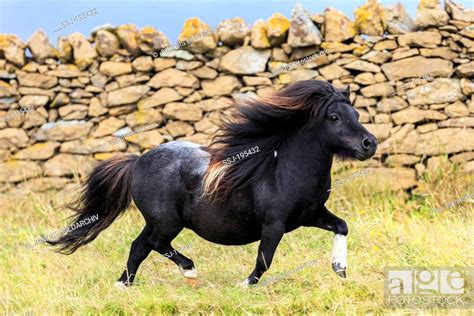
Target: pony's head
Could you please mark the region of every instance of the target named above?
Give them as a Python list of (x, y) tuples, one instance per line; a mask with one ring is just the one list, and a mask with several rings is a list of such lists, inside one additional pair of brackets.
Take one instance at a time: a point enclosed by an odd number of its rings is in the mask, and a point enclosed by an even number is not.
[(330, 104), (326, 107), (324, 115), (319, 118), (315, 123), (318, 136), (325, 141), (326, 144), (336, 156), (344, 159), (351, 158), (355, 158), (359, 160), (365, 160), (371, 157), (375, 154), (377, 147), (377, 140), (375, 136), (369, 132), (359, 121), (359, 113), (353, 108), (349, 98), (349, 89), (343, 90), (335, 91), (335, 96)]
[[(274, 153), (284, 146), (293, 135), (300, 135), (304, 133), (309, 140), (320, 142), (330, 153), (343, 158), (353, 158), (364, 160), (374, 155), (377, 145), (377, 139), (358, 122), (358, 114), (352, 106), (349, 97), (349, 91), (337, 89), (327, 82), (316, 80), (305, 80), (293, 84), (267, 97), (240, 100), (234, 104), (234, 115), (222, 125), (208, 148), (211, 158), (210, 164), (203, 181), (203, 194), (213, 198), (219, 195), (224, 196), (229, 192), (253, 180), (258, 180), (268, 169), (275, 165)], [(248, 156), (248, 150), (256, 146), (260, 149), (259, 153), (247, 159), (232, 159), (232, 164), (223, 162), (231, 157)]]
[(273, 96), (268, 98), (269, 103), (273, 102), (277, 107), (293, 111), (292, 115), (287, 117), (286, 126), (301, 128), (314, 134), (314, 139), (324, 143), (324, 148), (329, 148), (332, 153), (343, 159), (352, 158), (364, 161), (374, 155), (377, 147), (377, 140), (359, 121), (359, 114), (353, 107), (349, 97), (349, 89), (337, 89), (328, 82), (315, 80), (307, 80), (295, 83), (278, 92)]

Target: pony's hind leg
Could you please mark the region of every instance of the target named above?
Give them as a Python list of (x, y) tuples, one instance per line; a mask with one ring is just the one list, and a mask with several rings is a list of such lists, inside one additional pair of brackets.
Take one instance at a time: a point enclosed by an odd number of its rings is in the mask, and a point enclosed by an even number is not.
[(148, 239), (151, 235), (153, 231), (152, 227), (147, 223), (143, 230), (140, 234), (132, 243), (126, 269), (122, 274), (118, 281), (116, 282), (116, 286), (121, 287), (126, 286), (130, 286), (134, 280), (139, 266), (143, 261), (148, 256), (152, 249), (152, 245), (148, 241)]
[(147, 198), (153, 194), (147, 191), (149, 187), (136, 186), (137, 193), (132, 194), (134, 201), (146, 220), (153, 228), (151, 233), (147, 235), (147, 244), (155, 251), (166, 257), (178, 265), (182, 274), (188, 278), (197, 278), (197, 273), (193, 261), (181, 254), (172, 247), (171, 243), (179, 233), (183, 230), (184, 226), (181, 214), (175, 200), (171, 198), (159, 200)]
[(187, 278), (197, 278), (198, 274), (194, 264), (192, 260), (188, 258), (179, 252), (171, 246), (171, 241), (175, 238), (182, 228), (170, 237), (170, 235), (166, 236), (154, 236), (150, 237), (150, 242), (153, 246), (153, 249), (176, 264), (179, 268), (182, 275)]

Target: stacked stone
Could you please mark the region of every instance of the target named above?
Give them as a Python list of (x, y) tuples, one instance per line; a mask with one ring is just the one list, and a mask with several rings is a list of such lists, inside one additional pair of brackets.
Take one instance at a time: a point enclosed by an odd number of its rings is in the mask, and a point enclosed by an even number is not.
[[(16, 35), (0, 35), (0, 192), (15, 185), (38, 191), (63, 188), (76, 175), (85, 176), (98, 160), (103, 160), (123, 152), (141, 153), (164, 142), (181, 139), (206, 144), (215, 132), (223, 112), (230, 110), (234, 99), (265, 95), (296, 81), (308, 79), (328, 80), (338, 87), (350, 86), (351, 98), (360, 114), (360, 120), (379, 140), (379, 149), (375, 158), (364, 163), (387, 179), (397, 178), (390, 189), (407, 189), (416, 185), (416, 179), (426, 171), (435, 169), (446, 155), (451, 163), (462, 163), (466, 171), (474, 171), (474, 10), (464, 8), (448, 0), (443, 10), (437, 0), (421, 0), (415, 21), (410, 18), (401, 3), (385, 9), (377, 0), (369, 0), (366, 4), (356, 10), (354, 23), (335, 8), (327, 8), (323, 14), (312, 14), (300, 5), (295, 5), (290, 20), (278, 12), (266, 20), (257, 20), (252, 27), (240, 18), (225, 20), (215, 30), (198, 18), (186, 20), (177, 44), (172, 44), (163, 33), (152, 27), (138, 28), (131, 24), (119, 26), (105, 25), (93, 30), (89, 39), (78, 32), (59, 38), (57, 47), (53, 47), (42, 30), (35, 32), (25, 45)], [(27, 47), (32, 57), (24, 55)]]

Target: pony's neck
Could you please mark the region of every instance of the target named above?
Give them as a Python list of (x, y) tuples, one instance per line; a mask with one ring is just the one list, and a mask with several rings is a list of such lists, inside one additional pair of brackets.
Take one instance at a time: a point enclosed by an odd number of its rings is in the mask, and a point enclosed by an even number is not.
[(324, 140), (309, 131), (297, 131), (288, 137), (281, 147), (276, 159), (279, 159), (278, 167), (282, 173), (288, 173), (290, 181), (297, 185), (303, 184), (307, 186), (318, 190), (325, 186), (330, 184), (330, 172), (334, 155), (325, 144)]

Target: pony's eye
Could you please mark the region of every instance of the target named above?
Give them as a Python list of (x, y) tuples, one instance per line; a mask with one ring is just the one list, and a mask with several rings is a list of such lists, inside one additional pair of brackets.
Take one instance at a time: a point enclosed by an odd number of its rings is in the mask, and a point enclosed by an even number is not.
[(339, 118), (335, 115), (329, 115), (329, 117), (328, 118), (332, 121), (337, 121)]

